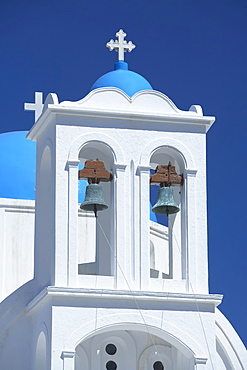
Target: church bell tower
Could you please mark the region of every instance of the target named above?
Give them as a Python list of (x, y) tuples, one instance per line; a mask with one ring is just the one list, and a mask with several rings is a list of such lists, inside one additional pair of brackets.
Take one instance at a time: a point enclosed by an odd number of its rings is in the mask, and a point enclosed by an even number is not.
[(33, 328), (33, 369), (99, 370), (152, 370), (219, 369), (222, 341), (217, 341), (216, 312), (223, 296), (208, 294), (207, 214), (206, 209), (206, 134), (216, 118), (204, 116), (200, 106), (192, 105), (188, 111), (182, 111), (164, 94), (154, 90), (145, 78), (129, 70), (123, 56), (135, 48), (134, 44), (125, 40), (126, 34), (121, 30), (116, 33), (117, 39), (108, 41), (107, 48), (118, 51), (118, 59), (113, 70), (97, 79), (87, 96), (76, 102), (66, 101), (60, 102), (54, 93), (47, 95), (41, 114), (27, 136), (37, 143), (35, 247), (35, 280), (40, 293), (28, 306)]

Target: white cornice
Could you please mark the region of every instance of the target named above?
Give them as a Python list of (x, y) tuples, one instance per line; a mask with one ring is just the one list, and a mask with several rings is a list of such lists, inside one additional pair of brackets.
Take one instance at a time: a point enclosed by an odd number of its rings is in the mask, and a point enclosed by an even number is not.
[(145, 129), (145, 122), (150, 122), (186, 125), (197, 125), (205, 127), (205, 133), (215, 121), (215, 117), (207, 116), (202, 115), (201, 107), (197, 106), (192, 106), (189, 111), (181, 111), (175, 105), (166, 95), (156, 91), (142, 91), (134, 95), (133, 98), (129, 98), (124, 92), (116, 88), (101, 88), (91, 92), (83, 99), (77, 102), (62, 102), (57, 105), (57, 101), (52, 104), (47, 104), (46, 108), (41, 116), (32, 128), (27, 136), (30, 140), (35, 140), (51, 121), (57, 116), (72, 116), (87, 117), (101, 119), (109, 119), (135, 121), (139, 121), (143, 122), (143, 128)]
[[(162, 303), (171, 302), (183, 304), (184, 303), (193, 303), (197, 305), (202, 304), (211, 305), (215, 307), (221, 303), (223, 296), (216, 294), (197, 294), (181, 293), (159, 292), (135, 291), (100, 289), (71, 288), (65, 287), (58, 287), (48, 286), (27, 305), (27, 310), (30, 314), (33, 310), (37, 309), (46, 302), (53, 298), (58, 298), (70, 300), (71, 299), (78, 299), (82, 301), (89, 299), (95, 298), (99, 300), (107, 299), (114, 300), (128, 300), (133, 299), (134, 301), (151, 302), (164, 302)], [(181, 310), (183, 309), (181, 305)]]

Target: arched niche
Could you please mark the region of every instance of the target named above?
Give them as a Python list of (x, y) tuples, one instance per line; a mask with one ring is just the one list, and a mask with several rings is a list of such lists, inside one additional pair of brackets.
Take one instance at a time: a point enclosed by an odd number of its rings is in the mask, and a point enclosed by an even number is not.
[[(91, 141), (84, 143), (80, 149), (78, 157), (79, 161), (78, 170), (83, 167), (87, 160), (98, 160), (103, 161), (107, 171), (111, 172), (113, 176), (113, 180), (109, 182), (99, 182), (102, 187), (104, 201), (108, 204), (108, 209), (98, 212), (96, 220), (94, 212), (79, 210), (78, 235), (78, 252), (79, 260), (78, 273), (84, 275), (93, 275), (112, 276), (114, 273), (114, 260), (113, 260), (115, 240), (114, 229), (114, 210), (115, 190), (114, 163), (115, 157), (113, 151), (109, 145), (101, 141), (95, 140), (91, 140)], [(79, 180), (79, 192), (84, 188), (85, 190), (88, 184), (87, 180)], [(79, 198), (83, 203), (84, 199), (84, 193)], [(84, 182), (84, 186), (80, 185)]]
[(46, 335), (44, 331), (41, 331), (39, 334), (37, 341), (35, 355), (35, 370), (44, 370), (48, 369), (47, 360), (47, 340)]
[[(182, 185), (173, 185), (172, 187), (175, 202), (181, 210), (175, 214), (165, 215), (156, 214), (151, 211), (151, 218), (154, 222), (151, 225), (151, 230), (150, 239), (153, 244), (155, 258), (156, 274), (151, 270), (150, 276), (154, 278), (157, 277), (165, 279), (171, 279), (180, 280), (185, 278), (185, 261), (186, 255), (185, 250), (186, 246), (185, 227), (185, 194), (186, 182)], [(150, 169), (150, 174), (153, 174), (158, 165), (168, 165), (169, 161), (174, 166), (177, 174), (184, 176), (185, 168), (186, 164), (184, 156), (175, 148), (167, 145), (165, 145), (154, 148), (150, 154), (150, 159), (149, 163)], [(154, 185), (150, 184), (150, 199), (151, 207), (154, 206), (157, 201), (159, 185)], [(155, 234), (152, 232), (152, 228), (157, 229)]]

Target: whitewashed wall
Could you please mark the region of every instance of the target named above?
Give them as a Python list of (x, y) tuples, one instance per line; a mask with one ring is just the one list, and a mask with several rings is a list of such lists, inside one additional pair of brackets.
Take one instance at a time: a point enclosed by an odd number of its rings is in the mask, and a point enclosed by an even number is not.
[(35, 202), (31, 200), (25, 200), (5, 199), (1, 198), (0, 201), (0, 282), (1, 286), (0, 293), (0, 302), (22, 285), (33, 278), (34, 274), (34, 230), (35, 208)]

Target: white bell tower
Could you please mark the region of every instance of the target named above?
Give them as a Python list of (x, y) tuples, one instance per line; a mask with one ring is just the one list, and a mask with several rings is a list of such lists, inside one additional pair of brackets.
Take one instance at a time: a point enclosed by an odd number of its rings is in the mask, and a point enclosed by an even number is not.
[[(214, 121), (214, 117), (204, 117), (200, 106), (192, 106), (189, 111), (181, 111), (162, 93), (152, 90), (139, 91), (131, 98), (122, 91), (112, 86), (92, 90), (87, 97), (77, 102), (58, 102), (57, 95), (51, 94), (47, 97), (42, 115), (29, 133), (29, 138), (37, 141), (37, 187), (36, 236), (38, 265), (36, 272), (41, 285), (48, 283), (57, 286), (88, 288), (131, 289), (149, 291), (183, 293), (208, 293), (207, 238), (206, 195), (206, 132)], [(157, 165), (163, 165), (173, 163), (177, 172), (183, 176), (183, 185), (173, 187), (175, 199), (181, 210), (174, 215), (169, 215), (169, 227), (150, 221), (150, 185), (150, 169), (155, 169)], [(96, 220), (92, 212), (81, 211), (78, 206), (78, 170), (90, 159), (103, 161), (106, 168), (113, 176), (112, 182), (103, 183), (103, 195), (109, 208), (99, 213)]]
[[(192, 105), (189, 111), (180, 111), (166, 95), (154, 90), (142, 76), (130, 71), (124, 60), (124, 52), (133, 50), (135, 45), (124, 40), (126, 34), (121, 30), (117, 33), (118, 41), (111, 40), (107, 46), (120, 52), (114, 71), (102, 76), (87, 96), (76, 102), (59, 102), (56, 94), (49, 94), (45, 101), (42, 114), (29, 132), (28, 138), (37, 142), (37, 177), (35, 243), (35, 277), (40, 294), (28, 305), (28, 313), (32, 320), (33, 330), (33, 369), (95, 370), (100, 369), (114, 370), (135, 369), (173, 370), (198, 369), (241, 369), (235, 354), (230, 358), (225, 354), (223, 332), (215, 323), (223, 320), (216, 306), (221, 303), (222, 296), (208, 294), (207, 214), (206, 209), (206, 133), (216, 119), (204, 116), (200, 106)], [(177, 213), (170, 215), (168, 223), (150, 219), (150, 195), (154, 185), (150, 185), (150, 175), (158, 165), (167, 165), (170, 161), (177, 173), (183, 177), (183, 185), (173, 186), (175, 201), (181, 210)], [(80, 209), (80, 192), (86, 180), (78, 180), (78, 171), (83, 168), (87, 160), (102, 160), (107, 171), (112, 174), (112, 181), (100, 183), (108, 209), (95, 214)], [(132, 96), (126, 89), (133, 83), (137, 88)]]

